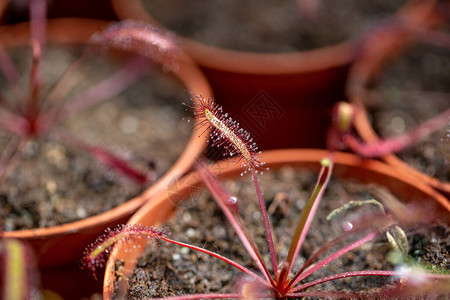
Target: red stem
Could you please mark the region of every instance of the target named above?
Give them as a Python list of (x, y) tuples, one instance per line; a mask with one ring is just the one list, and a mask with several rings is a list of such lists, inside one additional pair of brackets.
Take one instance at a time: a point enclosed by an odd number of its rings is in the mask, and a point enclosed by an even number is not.
[[(331, 299), (363, 299), (365, 295), (366, 294), (364, 294), (360, 292), (354, 292), (332, 291), (310, 291), (310, 292), (288, 293), (284, 295), (285, 297), (298, 298), (302, 298), (309, 297)], [(371, 294), (373, 293), (367, 294), (367, 299), (373, 299), (373, 294)]]
[[(401, 276), (406, 275), (402, 272), (392, 271), (368, 270), (364, 271), (359, 271), (347, 272), (333, 275), (321, 278), (304, 284), (297, 287), (285, 296), (291, 296), (297, 295), (295, 292), (303, 290), (316, 285), (335, 280), (349, 277), (366, 276)], [(303, 293), (298, 293), (301, 294)]]
[(371, 214), (369, 215), (365, 215), (357, 220), (352, 222), (353, 226), (353, 229), (345, 232), (340, 235), (319, 248), (311, 255), (298, 272), (301, 273), (313, 263), (318, 257), (324, 253), (329, 249), (347, 237), (355, 234), (369, 228), (374, 228), (374, 226), (380, 226), (380, 224), (387, 223), (387, 224), (392, 222), (391, 218), (386, 216), (385, 214)]
[(32, 124), (36, 119), (39, 107), (39, 96), (41, 84), (41, 80), (39, 71), (40, 67), (41, 55), (41, 50), (40, 45), (36, 40), (32, 40), (31, 43), (33, 55), (32, 56), (32, 64), (30, 72), (30, 89), (29, 93), (26, 113), (27, 117)]
[(245, 267), (236, 262), (217, 253), (207, 250), (203, 248), (184, 243), (169, 239), (169, 238), (162, 236), (159, 238), (170, 243), (185, 247), (194, 250), (204, 253), (217, 258), (229, 264), (243, 272), (249, 276), (263, 284), (265, 286), (269, 288), (271, 288), (271, 286), (263, 279)]
[[(339, 250), (320, 261), (309, 269), (302, 273), (297, 273), (287, 287), (287, 290), (289, 290), (299, 282), (320, 269), (329, 263), (333, 261), (348, 252), (368, 242), (376, 237), (380, 233), (376, 231), (369, 234), (355, 242)], [(292, 290), (294, 292), (302, 289), (297, 287)]]
[(42, 118), (45, 120), (51, 119), (47, 122), (47, 126), (66, 118), (80, 111), (96, 104), (122, 91), (128, 87), (144, 74), (148, 70), (147, 63), (141, 58), (136, 58), (124, 67), (109, 77), (67, 100), (65, 106), (61, 108), (57, 108), (50, 111)]
[(380, 157), (390, 153), (400, 151), (412, 145), (425, 137), (434, 131), (444, 126), (449, 122), (450, 116), (450, 109), (447, 110), (431, 119), (430, 119), (403, 135), (397, 137), (384, 140), (380, 140), (374, 143), (368, 144), (364, 144), (362, 143), (352, 135), (348, 134), (344, 136), (344, 140), (352, 151), (353, 151), (359, 155), (366, 157)]
[(313, 263), (316, 259), (317, 258), (339, 242), (349, 235), (349, 233), (345, 232), (345, 233), (330, 241), (325, 244), (315, 251), (308, 259), (302, 267), (297, 273), (301, 273)]
[[(196, 294), (188, 295), (176, 296), (161, 298), (154, 298), (157, 299), (182, 300), (208, 299), (221, 299), (225, 298), (238, 299), (246, 299), (244, 294), (231, 294), (209, 293), (211, 294), (205, 293), (207, 294)], [(252, 297), (248, 299), (272, 299), (275, 297), (271, 294), (266, 294), (268, 293), (264, 294), (260, 294), (250, 295)]]
[(31, 40), (36, 40), (43, 50), (43, 45), (45, 45), (46, 38), (47, 12), (47, 0), (30, 0), (29, 3), (30, 9), (29, 7), (30, 13), (30, 32)]
[(65, 143), (85, 150), (96, 158), (102, 163), (118, 171), (129, 178), (133, 180), (140, 185), (145, 185), (152, 181), (151, 180), (148, 175), (143, 173), (138, 170), (133, 168), (128, 162), (112, 153), (107, 150), (97, 146), (92, 146), (79, 139), (65, 131), (59, 128), (58, 129), (54, 128), (53, 131), (55, 138), (60, 140)]
[(76, 69), (80, 68), (92, 55), (92, 51), (84, 51), (84, 53), (78, 58), (69, 66), (65, 69), (63, 73), (55, 84), (51, 89), (46, 97), (43, 109), (45, 111), (47, 111), (53, 107), (57, 107), (58, 101), (62, 101), (65, 97), (64, 95), (68, 95), (71, 87), (72, 89), (74, 83), (70, 84), (70, 80), (74, 78), (69, 75), (74, 73)]
[(271, 283), (272, 286), (276, 286), (264, 262), (260, 253), (250, 235), (246, 229), (239, 215), (238, 208), (238, 202), (230, 204), (229, 203), (231, 196), (225, 188), (218, 183), (218, 179), (210, 172), (203, 162), (199, 161), (195, 165), (198, 172), (206, 186), (234, 229), (249, 254), (255, 262), (260, 270), (264, 275), (267, 281)]
[(207, 293), (205, 294), (196, 294), (188, 295), (176, 296), (160, 298), (154, 298), (156, 299), (160, 299), (181, 300), (186, 300), (205, 299), (221, 299), (225, 298), (238, 299), (242, 297), (242, 295), (240, 294), (232, 294), (212, 293)]
[(268, 243), (271, 259), (272, 264), (273, 272), (276, 273), (278, 268), (278, 264), (273, 242), (272, 233), (267, 212), (265, 205), (264, 200), (258, 180), (256, 174), (256, 170), (251, 170), (252, 177), (260, 207), (264, 223), (266, 235), (266, 238)]
[[(329, 299), (364, 299), (365, 294), (354, 292), (350, 292), (330, 291), (319, 291), (315, 292), (308, 292), (292, 293), (288, 293), (284, 296), (294, 298), (300, 298), (304, 299), (306, 297), (310, 298), (309, 297)], [(373, 299), (373, 294), (368, 294), (366, 299)]]
[(30, 37), (33, 54), (33, 59), (30, 74), (30, 91), (27, 115), (29, 114), (30, 121), (34, 122), (37, 114), (40, 89), (41, 88), (40, 67), (45, 45), (46, 33), (46, 17), (47, 5), (46, 0), (30, 0)]

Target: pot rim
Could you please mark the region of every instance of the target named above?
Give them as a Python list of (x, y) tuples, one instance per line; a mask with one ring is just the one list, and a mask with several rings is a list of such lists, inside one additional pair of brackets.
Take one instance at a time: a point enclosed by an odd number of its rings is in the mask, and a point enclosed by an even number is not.
[[(408, 187), (408, 191), (412, 194), (411, 190), (436, 201), (439, 209), (445, 209), (447, 223), (450, 219), (450, 202), (442, 195), (430, 187), (404, 176), (392, 167), (382, 162), (368, 159), (363, 159), (351, 153), (335, 152), (335, 165), (333, 174), (339, 173), (338, 177), (349, 177), (359, 170), (368, 170), (372, 175), (376, 174), (388, 178), (387, 183), (389, 188), (400, 183)], [(134, 224), (153, 225), (157, 226), (170, 216), (176, 207), (176, 202), (186, 196), (192, 188), (196, 188), (202, 185), (200, 177), (194, 171), (183, 177), (178, 184), (178, 194), (161, 194), (151, 202), (148, 202), (137, 211), (130, 219), (127, 224)], [(284, 165), (300, 165), (309, 169), (320, 169), (320, 160), (329, 154), (328, 150), (318, 149), (279, 149), (263, 151), (261, 161), (266, 161), (266, 166), (276, 169)], [(123, 274), (127, 275), (134, 266), (135, 256), (129, 251), (125, 251), (120, 247), (115, 247), (111, 253), (106, 266), (103, 287), (103, 299), (111, 299), (113, 284), (115, 276), (114, 261), (118, 256), (126, 255), (128, 263), (123, 267)], [(209, 166), (211, 171), (222, 178), (228, 178), (239, 175), (245, 168), (234, 164), (229, 160), (224, 160)], [(141, 252), (145, 249), (146, 242), (140, 239), (131, 243), (139, 243), (140, 247), (133, 247)], [(151, 221), (147, 220), (147, 215), (155, 209), (158, 213)], [(381, 182), (381, 179), (370, 179), (366, 182)], [(397, 186), (398, 189), (406, 189)], [(362, 180), (361, 176), (357, 179)]]
[[(190, 138), (185, 148), (171, 168), (153, 184), (137, 196), (110, 210), (84, 219), (51, 227), (9, 231), (3, 232), (3, 237), (31, 240), (49, 238), (87, 231), (95, 227), (100, 227), (131, 214), (147, 201), (163, 191), (177, 178), (181, 176), (189, 170), (196, 158), (204, 149), (207, 143), (205, 137), (199, 137), (194, 128)], [(63, 18), (49, 20), (47, 34), (49, 43), (72, 43), (76, 44), (85, 43), (92, 34), (105, 28), (110, 22), (94, 19)], [(195, 94), (202, 94), (206, 96), (212, 96), (212, 90), (206, 78), (197, 66), (187, 55), (180, 50), (178, 60), (178, 68), (173, 71), (173, 76), (179, 80), (184, 86)], [(29, 22), (19, 23), (19, 24), (0, 27), (0, 40), (6, 47), (14, 47), (28, 43), (29, 29)], [(64, 29), (68, 29), (69, 35)]]
[[(335, 152), (334, 156), (335, 162), (335, 169), (345, 166), (356, 168), (368, 169), (375, 173), (381, 174), (394, 180), (404, 182), (422, 191), (431, 198), (435, 198), (442, 207), (447, 209), (450, 214), (450, 201), (432, 188), (426, 185), (417, 183), (416, 181), (384, 163), (376, 160), (360, 158), (356, 154), (341, 152)], [(304, 163), (309, 164), (308, 167), (315, 166), (318, 170), (320, 167), (320, 160), (329, 154), (329, 150), (319, 149), (275, 149), (261, 152), (261, 161), (265, 161), (265, 166), (276, 168), (287, 164)], [(229, 178), (241, 174), (245, 168), (235, 164), (229, 158), (218, 162), (210, 166), (212, 173), (223, 178)], [(181, 195), (192, 187), (202, 186), (200, 177), (193, 172), (187, 174), (179, 181), (178, 185), (182, 186), (179, 190)], [(146, 209), (157, 204), (156, 198), (154, 203), (147, 203), (129, 219), (128, 224), (135, 224), (142, 219), (143, 213)], [(160, 200), (167, 198), (165, 194), (160, 194), (157, 199)]]
[[(351, 64), (356, 55), (358, 46), (356, 40), (349, 40), (339, 43), (310, 50), (296, 51), (284, 53), (262, 53), (247, 51), (230, 50), (205, 44), (183, 36), (179, 36), (186, 51), (197, 63), (203, 67), (230, 73), (269, 75), (281, 75), (316, 72), (320, 70), (330, 69), (345, 65)], [(148, 13), (143, 5), (141, 0), (131, 0), (127, 1), (117, 0), (111, 0), (112, 5), (117, 16), (121, 19), (136, 19), (145, 21), (154, 24), (159, 27), (165, 28)], [(415, 1), (410, 0), (394, 14), (400, 18), (411, 15), (414, 18), (420, 18), (422, 13), (415, 9)]]
[[(231, 50), (205, 44), (183, 36), (177, 35), (186, 51), (197, 63), (203, 67), (221, 70), (225, 72), (234, 73), (270, 75), (305, 73), (334, 68), (343, 65), (350, 64), (354, 57), (355, 47), (352, 42), (342, 42), (334, 45), (321, 47), (313, 50), (297, 51), (282, 53), (262, 53), (246, 51)], [(159, 27), (166, 28), (148, 14), (140, 0), (120, 1), (122, 0), (111, 0), (113, 8), (120, 19), (136, 19), (145, 21), (154, 24)]]
[[(438, 190), (443, 192), (448, 195), (450, 194), (450, 182), (445, 182), (426, 174), (411, 166), (400, 158), (400, 157), (394, 154), (387, 154), (380, 158), (406, 175), (407, 176), (418, 181), (425, 182)], [(355, 97), (350, 99), (358, 108), (355, 117), (355, 128), (358, 133), (365, 142), (369, 143), (378, 141), (380, 138), (372, 127), (368, 117), (368, 112), (361, 97)]]

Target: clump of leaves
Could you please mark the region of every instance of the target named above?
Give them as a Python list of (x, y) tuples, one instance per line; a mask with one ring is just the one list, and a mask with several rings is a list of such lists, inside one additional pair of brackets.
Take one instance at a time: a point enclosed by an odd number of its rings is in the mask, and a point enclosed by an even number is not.
[[(132, 166), (130, 162), (108, 150), (96, 145), (91, 145), (77, 138), (59, 126), (60, 122), (77, 113), (101, 102), (126, 89), (149, 70), (150, 62), (155, 62), (162, 65), (168, 70), (175, 68), (176, 45), (171, 37), (149, 25), (137, 22), (128, 21), (112, 25), (103, 32), (95, 34), (85, 52), (69, 67), (52, 87), (49, 92), (44, 95), (44, 87), (46, 83), (42, 73), (42, 61), (46, 51), (46, 0), (30, 0), (30, 45), (32, 52), (32, 64), (29, 75), (29, 86), (24, 86), (19, 73), (4, 47), (0, 44), (0, 69), (4, 74), (12, 90), (13, 99), (9, 99), (3, 92), (0, 96), (0, 129), (5, 136), (9, 137), (9, 141), (0, 156), (0, 177), (5, 177), (17, 167), (27, 141), (47, 137), (87, 152), (100, 162), (128, 178), (141, 185), (146, 185), (154, 181), (154, 173), (150, 170), (142, 171)], [(111, 49), (128, 52), (131, 58), (127, 64), (97, 83), (73, 95), (68, 94), (73, 87), (69, 79), (94, 53), (106, 49)]]
[[(239, 212), (239, 200), (227, 191), (204, 163), (200, 161), (196, 164), (197, 172), (239, 237), (251, 258), (255, 261), (259, 274), (240, 264), (215, 252), (196, 246), (172, 240), (162, 232), (152, 227), (137, 225), (122, 226), (100, 238), (86, 251), (85, 262), (87, 267), (91, 269), (103, 265), (106, 252), (110, 252), (114, 243), (125, 243), (128, 239), (145, 237), (154, 240), (161, 240), (207, 254), (217, 258), (242, 271), (245, 276), (238, 283), (236, 293), (224, 293), (198, 294), (170, 297), (174, 299), (229, 298), (282, 298), (312, 296), (310, 297), (338, 297), (342, 298), (363, 297), (373, 297), (373, 295), (356, 292), (328, 291), (308, 291), (308, 288), (330, 281), (357, 276), (398, 276), (407, 281), (412, 275), (408, 272), (398, 271), (367, 270), (339, 273), (307, 282), (308, 277), (343, 255), (368, 242), (373, 240), (380, 234), (391, 228), (396, 228), (392, 217), (383, 213), (370, 215), (370, 222), (363, 219), (355, 221), (352, 229), (318, 249), (297, 272), (293, 272), (292, 268), (308, 232), (333, 170), (333, 154), (320, 161), (321, 169), (314, 189), (300, 217), (286, 258), (280, 262), (275, 252), (272, 231), (258, 179), (263, 163), (259, 154), (248, 133), (244, 131), (216, 105), (212, 99), (205, 99), (199, 94), (197, 104), (191, 108), (199, 119), (199, 130), (212, 129), (211, 137), (214, 144), (226, 148), (231, 155), (236, 157), (252, 178), (261, 212), (270, 256), (271, 266), (266, 265), (258, 248), (247, 230)], [(319, 259), (323, 254), (345, 238), (362, 233), (363, 237), (333, 252), (324, 258)], [(424, 274), (425, 280), (436, 280), (449, 277), (432, 274)], [(394, 242), (398, 245), (397, 239), (393, 237)]]
[[(379, 158), (385, 155), (400, 152), (416, 144), (434, 132), (448, 125), (450, 120), (450, 107), (440, 113), (421, 123), (403, 134), (391, 138), (381, 139), (368, 143), (364, 143), (357, 138), (354, 133), (354, 123), (357, 112), (360, 108), (355, 105), (342, 101), (336, 104), (333, 112), (332, 123), (328, 134), (327, 145), (329, 150), (338, 150), (349, 149), (362, 157), (373, 158)], [(362, 67), (356, 70), (349, 81), (351, 83), (348, 89), (353, 96), (359, 98), (366, 98), (367, 87), (373, 84), (375, 66), (376, 65), (382, 66), (386, 62), (382, 59), (389, 59), (395, 58), (390, 56), (390, 52), (386, 52), (381, 56), (374, 55), (377, 50), (373, 53), (371, 47), (366, 47), (363, 51)], [(440, 31), (426, 27), (414, 24), (414, 20), (405, 19), (394, 25), (404, 35), (408, 35), (412, 38), (411, 42), (419, 42), (435, 46), (446, 49), (450, 49), (450, 35), (442, 30)], [(445, 19), (441, 13), (447, 9), (448, 4), (438, 2), (434, 4), (433, 14), (439, 19), (438, 23)], [(371, 46), (371, 40), (366, 45)]]

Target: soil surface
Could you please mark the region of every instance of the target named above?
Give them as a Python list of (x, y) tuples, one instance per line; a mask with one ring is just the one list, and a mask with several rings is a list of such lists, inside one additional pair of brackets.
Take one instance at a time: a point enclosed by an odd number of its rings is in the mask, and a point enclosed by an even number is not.
[[(392, 63), (383, 74), (380, 82), (376, 89), (372, 90), (372, 94), (366, 103), (375, 129), (381, 137), (390, 137), (402, 134), (414, 128), (423, 122), (450, 108), (450, 71), (448, 67), (450, 63), (450, 50), (423, 44), (418, 44), (400, 58)], [(450, 181), (450, 121), (446, 126), (430, 135), (423, 140), (399, 153), (399, 157), (415, 168), (442, 181)]]
[[(6, 231), (32, 228), (47, 227), (74, 221), (101, 213), (119, 205), (137, 195), (146, 187), (139, 184), (102, 163), (82, 148), (59, 141), (50, 134), (26, 142), (13, 171), (0, 182), (0, 210)], [(190, 136), (192, 126), (183, 119), (185, 112), (181, 103), (188, 101), (189, 96), (184, 87), (175, 80), (153, 68), (150, 72), (123, 92), (67, 119), (58, 126), (84, 142), (94, 146), (99, 146), (128, 161), (131, 166), (156, 179), (165, 173), (180, 155)], [(88, 87), (120, 69), (124, 62), (107, 60), (104, 55), (95, 55), (70, 76), (75, 85), (69, 95)], [(80, 51), (61, 47), (48, 49), (43, 65), (45, 85), (44, 96), (69, 64), (80, 55)], [(27, 73), (31, 63), (22, 57), (29, 57), (29, 51), (24, 48), (14, 52), (14, 58), (22, 75)], [(10, 138), (3, 131), (0, 136), (0, 152), (4, 149)], [(25, 74), (22, 82), (26, 85), (29, 77)], [(2, 78), (3, 91), (7, 85)]]
[(366, 1), (344, 0), (339, 1), (293, 0), (248, 0), (244, 1), (234, 0), (223, 1), (219, 0), (204, 1), (200, 0), (142, 0), (144, 5), (151, 16), (168, 28), (182, 35), (207, 44), (229, 49), (262, 52), (283, 52), (312, 49), (335, 44), (357, 36), (383, 23), (386, 18), (392, 15), (405, 1), (401, 0), (389, 1)]
[[(240, 271), (215, 258), (184, 248), (163, 242), (158, 245), (150, 243), (138, 263), (133, 276), (129, 281), (130, 286), (127, 297), (134, 299), (196, 293), (219, 292), (236, 292), (235, 286), (243, 277)], [(170, 229), (170, 238), (215, 251), (255, 271), (256, 266), (247, 253), (223, 214), (210, 196), (204, 193), (191, 196), (186, 205), (181, 203), (173, 217), (166, 224)], [(259, 177), (273, 228), (275, 247), (279, 260), (285, 257), (302, 210), (314, 186), (317, 174), (313, 172), (286, 167), (276, 171), (270, 171)], [(328, 187), (293, 270), (298, 270), (309, 256), (322, 245), (343, 232), (343, 226), (348, 221), (373, 211), (371, 206), (362, 207), (345, 213), (335, 221), (327, 221), (326, 216), (333, 210), (352, 200), (365, 200), (373, 198), (367, 186), (350, 180), (340, 180), (332, 179)], [(384, 234), (374, 240), (347, 254), (308, 277), (306, 281), (341, 272), (373, 269), (378, 270), (391, 270), (395, 268), (387, 261), (387, 256), (391, 249)], [(264, 228), (253, 184), (248, 177), (243, 177), (238, 180), (225, 182), (232, 194), (237, 196), (244, 222), (263, 255), (267, 265), (271, 265), (268, 248), (264, 236)], [(448, 268), (448, 228), (440, 228), (431, 236), (425, 234), (425, 230), (412, 236), (407, 232), (412, 247), (410, 252), (424, 260)], [(325, 283), (309, 290), (351, 290), (356, 291), (372, 289), (392, 282), (392, 278), (368, 277), (357, 277)], [(358, 238), (353, 236), (339, 246), (344, 246)], [(439, 250), (439, 254), (434, 254), (434, 250)], [(122, 262), (118, 261), (117, 266)]]

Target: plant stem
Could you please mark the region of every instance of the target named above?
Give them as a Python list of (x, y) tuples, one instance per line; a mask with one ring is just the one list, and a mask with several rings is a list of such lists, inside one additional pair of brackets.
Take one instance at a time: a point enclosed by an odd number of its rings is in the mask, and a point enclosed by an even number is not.
[(391, 139), (381, 140), (371, 144), (363, 144), (353, 136), (348, 134), (343, 137), (349, 148), (359, 155), (366, 157), (380, 157), (390, 153), (400, 151), (408, 147), (427, 136), (432, 132), (444, 126), (449, 122), (450, 116), (450, 108), (440, 114), (424, 122), (412, 130), (400, 136)]
[(33, 54), (33, 58), (30, 76), (30, 90), (27, 115), (28, 113), (30, 120), (30, 129), (32, 133), (34, 130), (34, 123), (39, 107), (39, 95), (41, 86), (40, 69), (42, 59), (44, 51), (46, 35), (46, 21), (47, 5), (46, 0), (30, 0), (30, 24), (31, 22), (30, 31), (30, 37)]
[(46, 122), (46, 126), (49, 126), (54, 123), (66, 118), (80, 111), (96, 104), (108, 98), (121, 92), (132, 84), (148, 70), (146, 62), (141, 58), (135, 58), (124, 67), (109, 77), (85, 90), (66, 101), (67, 104), (63, 107), (59, 107), (48, 112), (43, 119), (50, 120)]
[[(297, 273), (291, 281), (288, 286), (288, 290), (299, 282), (326, 265), (331, 262), (348, 252), (368, 242), (376, 237), (379, 233), (378, 231), (370, 233), (364, 237), (349, 245), (339, 250), (320, 261), (312, 267), (302, 273)], [(296, 291), (301, 290), (299, 287), (292, 289), (292, 293)]]
[(32, 52), (32, 64), (30, 72), (30, 89), (28, 99), (28, 103), (26, 112), (26, 116), (29, 121), (30, 125), (30, 129), (29, 130), (32, 135), (35, 131), (34, 124), (36, 120), (38, 114), (39, 106), (39, 95), (41, 84), (41, 80), (39, 71), (40, 67), (41, 57), (41, 50), (40, 45), (37, 40), (31, 40)]
[(36, 40), (41, 47), (45, 44), (46, 38), (47, 13), (47, 0), (30, 0), (29, 3), (30, 17), (30, 21), (31, 25), (30, 28), (30, 32), (31, 40)]
[(159, 237), (159, 238), (168, 242), (174, 244), (188, 248), (194, 250), (204, 253), (217, 258), (233, 266), (246, 274), (269, 288), (270, 288), (270, 285), (263, 279), (245, 267), (236, 262), (217, 253), (207, 250), (203, 248), (188, 244), (169, 239), (169, 238), (163, 236)]
[(80, 67), (87, 63), (87, 60), (92, 57), (93, 51), (84, 51), (82, 55), (78, 58), (65, 69), (63, 73), (55, 84), (51, 89), (47, 95), (43, 104), (43, 110), (46, 111), (50, 110), (53, 107), (58, 107), (58, 101), (62, 101), (65, 97), (65, 95), (68, 95), (72, 87), (78, 83), (72, 79), (77, 76), (73, 76), (75, 72), (80, 69)]
[(370, 214), (369, 218), (366, 214), (359, 219), (352, 222), (353, 227), (350, 231), (346, 231), (337, 237), (329, 241), (324, 245), (317, 249), (307, 260), (302, 267), (297, 273), (301, 273), (311, 265), (312, 265), (315, 260), (329, 249), (346, 238), (350, 236), (354, 235), (364, 230), (374, 227), (374, 223), (378, 225), (384, 223), (388, 224), (392, 222), (391, 218), (383, 214)]
[(241, 294), (233, 294), (209, 293), (211, 294), (205, 293), (207, 294), (196, 294), (188, 295), (176, 296), (161, 298), (154, 298), (157, 299), (182, 300), (208, 299), (221, 299), (225, 298), (236, 299), (273, 299), (273, 295), (268, 293), (262, 294), (250, 295), (250, 298), (246, 298), (245, 295)]
[(268, 244), (271, 258), (272, 266), (274, 274), (276, 273), (278, 268), (278, 264), (273, 242), (272, 233), (268, 216), (263, 197), (259, 183), (256, 174), (256, 170), (252, 169), (251, 171), (252, 177), (260, 207), (264, 223), (266, 235), (266, 237)]
[(288, 293), (283, 296), (293, 298), (299, 298), (303, 299), (306, 297), (320, 298), (329, 299), (371, 299), (370, 297), (364, 298), (361, 293), (357, 292), (353, 292), (333, 291), (306, 291), (308, 292)]
[(368, 270), (364, 271), (358, 271), (348, 272), (336, 274), (318, 279), (304, 284), (297, 287), (292, 290), (293, 294), (294, 293), (298, 291), (304, 290), (310, 287), (326, 282), (349, 277), (364, 276), (401, 276), (405, 274), (403, 272), (391, 271)]
[(275, 286), (274, 282), (265, 264), (259, 251), (250, 235), (246, 229), (239, 214), (238, 207), (238, 201), (230, 205), (231, 196), (225, 188), (218, 183), (218, 179), (211, 173), (203, 162), (198, 161), (195, 165), (198, 172), (206, 186), (232, 226), (249, 254), (255, 262), (260, 270), (264, 275), (267, 281), (268, 281), (274, 286)]
[(148, 184), (153, 180), (146, 174), (132, 167), (130, 163), (112, 153), (107, 150), (97, 146), (93, 146), (88, 144), (65, 131), (60, 128), (54, 128), (52, 131), (53, 135), (56, 139), (68, 144), (84, 150), (92, 155), (102, 163), (118, 171), (142, 186)]
[(240, 294), (233, 294), (213, 293), (206, 293), (204, 294), (197, 294), (185, 295), (168, 297), (160, 298), (154, 298), (156, 299), (160, 299), (181, 300), (187, 300), (206, 299), (224, 299), (222, 298), (238, 299), (242, 297), (242, 295)]

